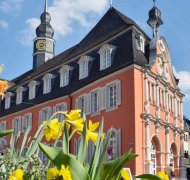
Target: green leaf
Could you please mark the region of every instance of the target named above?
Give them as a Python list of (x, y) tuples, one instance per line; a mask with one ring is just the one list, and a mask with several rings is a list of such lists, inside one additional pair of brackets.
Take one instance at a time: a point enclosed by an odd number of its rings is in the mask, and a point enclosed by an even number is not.
[(110, 138), (110, 133), (109, 133), (107, 138), (106, 139), (106, 143), (101, 154), (99, 162), (96, 170), (96, 175), (95, 173), (94, 179), (100, 179), (100, 175), (101, 169), (102, 169), (106, 154), (109, 142)]
[(64, 124), (64, 131), (63, 135), (64, 133), (63, 142), (63, 151), (65, 154), (69, 154), (69, 140), (68, 129), (66, 124)]
[(3, 137), (14, 132), (14, 130), (2, 130), (4, 131), (0, 131), (0, 137)]
[(41, 143), (39, 143), (39, 146), (40, 148), (47, 156), (58, 169), (62, 168), (61, 167), (61, 165), (69, 166), (70, 172), (71, 170), (72, 179), (77, 180), (90, 180), (89, 176), (86, 169), (75, 159), (73, 155), (69, 155), (64, 153), (62, 148), (53, 148), (45, 145)]
[[(101, 150), (102, 142), (102, 138), (104, 123), (103, 119), (100, 124), (100, 126), (98, 136), (96, 143), (95, 149), (93, 155), (92, 161), (89, 169), (89, 173), (91, 178), (94, 179), (95, 174), (96, 176), (98, 163), (100, 159)], [(104, 158), (103, 159), (104, 161)]]
[(30, 128), (29, 126), (24, 134), (24, 137), (23, 138), (21, 147), (19, 155), (20, 158), (22, 155), (22, 153), (25, 146), (26, 148), (26, 144), (29, 132), (30, 132)]
[(102, 169), (100, 177), (100, 180), (116, 180), (119, 175), (121, 170), (126, 163), (131, 160), (137, 157), (139, 155), (131, 154), (131, 149), (130, 151), (124, 154), (119, 158), (108, 162), (109, 163), (105, 163)]
[(84, 165), (86, 161), (87, 146), (86, 135), (87, 137), (87, 125), (85, 121), (85, 125), (84, 125), (82, 134), (80, 138), (80, 142), (78, 154), (78, 159), (81, 164)]
[(155, 175), (149, 174), (143, 174), (141, 175), (136, 176), (136, 178), (139, 178), (143, 180), (143, 179), (146, 180), (161, 180), (163, 179)]

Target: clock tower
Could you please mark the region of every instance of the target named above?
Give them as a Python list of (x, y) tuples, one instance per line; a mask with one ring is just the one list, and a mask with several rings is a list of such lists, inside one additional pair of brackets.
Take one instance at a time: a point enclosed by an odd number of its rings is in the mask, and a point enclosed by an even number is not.
[(44, 11), (40, 17), (41, 21), (40, 25), (37, 27), (36, 32), (37, 37), (34, 40), (33, 60), (33, 69), (35, 69), (54, 57), (55, 41), (53, 38), (54, 34), (54, 31), (50, 24), (51, 18), (51, 17), (47, 10), (48, 4), (47, 0), (45, 0), (45, 6)]

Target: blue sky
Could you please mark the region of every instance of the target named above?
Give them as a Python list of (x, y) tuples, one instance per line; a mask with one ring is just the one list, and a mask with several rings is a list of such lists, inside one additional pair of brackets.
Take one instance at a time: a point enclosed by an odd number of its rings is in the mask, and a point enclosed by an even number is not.
[[(0, 33), (1, 37), (0, 50), (1, 55), (0, 62), (4, 64), (5, 68), (0, 77), (11, 80), (32, 68), (32, 62), (33, 40), (35, 36), (35, 28), (39, 23), (39, 19), (44, 7), (44, 0), (0, 0)], [(161, 10), (164, 23), (160, 30), (160, 35), (164, 36), (168, 43), (172, 59), (173, 65), (176, 71), (176, 75), (180, 78), (180, 87), (186, 95), (184, 102), (184, 113), (190, 117), (190, 42), (190, 13), (189, 9), (190, 5), (190, 1), (188, 0), (179, 1), (175, 0), (157, 0), (157, 6)], [(56, 54), (61, 52), (79, 42), (90, 30), (98, 21), (109, 8), (109, 0), (49, 0), (49, 10), (52, 16), (52, 26), (54, 27), (56, 36)], [(153, 5), (152, 0), (113, 0), (113, 6), (129, 17), (136, 21), (147, 34), (151, 37), (151, 30), (146, 23), (148, 16), (148, 12)]]

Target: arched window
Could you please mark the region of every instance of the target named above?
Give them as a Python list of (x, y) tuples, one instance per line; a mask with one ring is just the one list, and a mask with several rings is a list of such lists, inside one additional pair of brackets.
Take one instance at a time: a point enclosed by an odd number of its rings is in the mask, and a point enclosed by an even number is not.
[(112, 133), (110, 135), (110, 140), (108, 145), (107, 154), (107, 158), (105, 159), (109, 160), (112, 160), (118, 158), (121, 154), (121, 129), (117, 130), (116, 129), (112, 129), (108, 132)]
[(170, 153), (170, 163), (172, 163), (174, 168), (178, 166), (178, 158), (177, 151), (177, 147), (175, 143), (173, 143), (171, 144)]
[(152, 166), (151, 173), (154, 174), (158, 171), (161, 171), (160, 167), (162, 163), (161, 162), (161, 144), (158, 136), (157, 135), (153, 136), (153, 137), (151, 141), (151, 158)]
[(172, 148), (170, 150), (170, 163), (173, 164), (174, 164), (174, 152)]
[(155, 174), (156, 174), (157, 165), (156, 152), (156, 146), (154, 142), (155, 141), (152, 141), (151, 148), (151, 154), (152, 168), (152, 173)]

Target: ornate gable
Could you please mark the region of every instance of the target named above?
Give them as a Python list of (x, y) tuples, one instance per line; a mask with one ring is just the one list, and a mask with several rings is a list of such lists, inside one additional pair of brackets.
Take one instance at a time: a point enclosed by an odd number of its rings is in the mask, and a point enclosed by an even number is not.
[(152, 40), (150, 44), (150, 52), (149, 65), (152, 72), (156, 74), (165, 81), (169, 83), (173, 88), (177, 88), (177, 84), (176, 79), (173, 73), (172, 66), (171, 58), (170, 55), (167, 43), (163, 37), (157, 37)]

